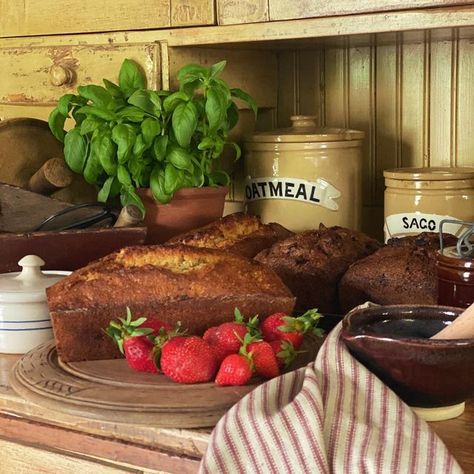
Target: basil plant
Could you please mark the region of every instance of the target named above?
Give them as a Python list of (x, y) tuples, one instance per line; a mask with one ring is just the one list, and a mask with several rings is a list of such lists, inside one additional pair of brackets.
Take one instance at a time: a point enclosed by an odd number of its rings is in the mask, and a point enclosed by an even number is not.
[[(83, 175), (86, 181), (99, 187), (98, 200), (103, 203), (119, 195), (122, 205), (135, 204), (144, 212), (144, 206), (135, 189), (150, 187), (157, 202), (168, 203), (178, 189), (185, 187), (217, 186), (229, 184), (229, 176), (218, 164), (225, 146), (234, 148), (236, 160), (241, 156), (240, 146), (229, 139), (229, 132), (238, 122), (239, 112), (234, 98), (242, 99), (257, 115), (257, 107), (253, 98), (242, 90), (230, 87), (219, 77), (227, 62), (222, 61), (208, 68), (192, 64), (183, 67), (177, 75), (180, 90), (172, 91), (146, 89), (146, 77), (135, 62), (125, 58), (119, 73), (118, 85), (105, 79), (102, 85), (88, 85), (78, 87), (77, 94), (67, 94), (61, 97), (49, 117), (49, 127), (56, 138), (64, 143), (65, 161), (72, 171)], [(64, 132), (64, 124), (69, 117), (75, 121), (75, 126), (68, 131)]]

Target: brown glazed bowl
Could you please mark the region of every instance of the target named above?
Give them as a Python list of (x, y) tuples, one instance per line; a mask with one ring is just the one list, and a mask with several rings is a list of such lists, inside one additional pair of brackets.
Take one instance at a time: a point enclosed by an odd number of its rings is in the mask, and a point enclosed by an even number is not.
[[(410, 406), (428, 408), (452, 406), (461, 403), (474, 396), (474, 339), (440, 340), (433, 340), (429, 338), (455, 319), (463, 310), (459, 308), (442, 306), (404, 305), (374, 306), (353, 311), (346, 316), (343, 321), (342, 338), (352, 354), (404, 400)], [(372, 325), (378, 321), (379, 333)], [(394, 320), (406, 320), (401, 323)], [(402, 332), (400, 325), (406, 329)], [(380, 330), (381, 325), (386, 327)]]

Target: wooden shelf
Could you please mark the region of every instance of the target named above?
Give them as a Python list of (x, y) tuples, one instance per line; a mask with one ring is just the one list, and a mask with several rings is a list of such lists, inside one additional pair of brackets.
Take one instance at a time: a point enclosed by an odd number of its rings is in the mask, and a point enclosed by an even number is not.
[[(270, 42), (280, 42), (357, 35), (430, 29), (474, 27), (474, 6), (444, 7), (408, 10), (395, 12), (383, 12), (315, 18), (232, 25), (208, 26), (155, 30), (66, 35), (21, 37), (22, 44), (28, 43), (32, 46), (120, 43), (165, 42), (171, 47), (242, 44), (255, 45)], [(18, 37), (3, 37), (0, 42), (1, 46), (11, 46), (18, 43)]]

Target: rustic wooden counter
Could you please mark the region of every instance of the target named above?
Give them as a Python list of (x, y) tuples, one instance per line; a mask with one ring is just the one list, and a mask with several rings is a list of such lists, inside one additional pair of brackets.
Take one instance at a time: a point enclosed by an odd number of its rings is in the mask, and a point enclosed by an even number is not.
[[(182, 474), (196, 472), (201, 458), (209, 441), (210, 430), (184, 430), (162, 429), (145, 426), (106, 422), (75, 417), (42, 408), (19, 397), (11, 388), (8, 379), (8, 374), (18, 356), (0, 354), (0, 449), (2, 453), (2, 461), (0, 472), (20, 474), (78, 472), (99, 474), (122, 473), (178, 472)], [(463, 415), (457, 419), (431, 424), (467, 473), (474, 473), (474, 400), (470, 400)]]

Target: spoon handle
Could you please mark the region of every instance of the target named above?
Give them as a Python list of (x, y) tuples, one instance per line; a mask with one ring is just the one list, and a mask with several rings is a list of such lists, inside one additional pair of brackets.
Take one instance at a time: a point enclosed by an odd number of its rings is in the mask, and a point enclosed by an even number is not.
[(448, 326), (444, 328), (433, 336), (432, 335), (431, 339), (465, 339), (474, 338), (474, 302), (462, 313)]

